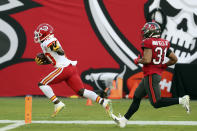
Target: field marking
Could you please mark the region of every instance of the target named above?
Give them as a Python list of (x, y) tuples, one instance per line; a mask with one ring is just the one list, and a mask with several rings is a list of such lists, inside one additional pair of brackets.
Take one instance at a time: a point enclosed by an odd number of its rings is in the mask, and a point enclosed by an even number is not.
[[(197, 126), (197, 121), (128, 121), (127, 125), (193, 125)], [(100, 121), (90, 120), (86, 121), (82, 120), (68, 121), (49, 121), (44, 120), (40, 121), (32, 121), (32, 123), (43, 124), (81, 124), (85, 125), (94, 124), (115, 124), (115, 122), (113, 121)], [(0, 127), (0, 131), (8, 131), (8, 130), (16, 128), (20, 126), (25, 125), (25, 121), (23, 120), (0, 120), (0, 123), (13, 123), (8, 125), (9, 126), (5, 126), (1, 128)]]
[(20, 126), (25, 125), (25, 122), (20, 120), (18, 121), (11, 121), (9, 122), (9, 120), (4, 120), (6, 121), (2, 120), (1, 121), (0, 123), (13, 123), (14, 124), (10, 124), (1, 128), (0, 127), (0, 131), (8, 131), (8, 130), (16, 128)]
[[(133, 125), (197, 125), (197, 121), (128, 121), (128, 123), (126, 124)], [(32, 123), (38, 123), (47, 124), (45, 123), (49, 124), (53, 124), (51, 123), (58, 124), (115, 124), (115, 122), (113, 121), (95, 121), (91, 120), (93, 121), (87, 120), (89, 121), (32, 121)]]
[[(197, 125), (197, 121), (128, 121), (127, 125)], [(113, 121), (105, 121), (97, 120), (99, 121), (91, 120), (86, 120), (88, 121), (83, 120), (67, 121), (51, 121), (44, 120), (40, 121), (32, 121), (32, 123), (43, 124), (115, 124), (115, 122)], [(0, 120), (0, 123), (16, 123), (17, 126), (17, 122), (19, 124), (24, 124), (24, 120)]]

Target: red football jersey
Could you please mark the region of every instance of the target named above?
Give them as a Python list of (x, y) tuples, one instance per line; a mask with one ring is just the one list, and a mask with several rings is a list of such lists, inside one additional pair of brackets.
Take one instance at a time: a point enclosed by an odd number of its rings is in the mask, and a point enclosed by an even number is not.
[[(163, 71), (162, 67), (163, 61), (164, 63), (164, 58), (166, 55), (168, 48), (169, 50), (170, 44), (167, 40), (160, 38), (146, 38), (148, 39), (144, 39), (142, 42), (141, 48), (143, 49), (146, 48), (152, 49), (152, 58), (151, 63), (147, 64), (144, 64), (143, 67), (143, 71), (145, 76), (148, 75), (156, 73), (157, 74), (161, 75), (162, 71)], [(142, 55), (143, 57), (143, 52)]]

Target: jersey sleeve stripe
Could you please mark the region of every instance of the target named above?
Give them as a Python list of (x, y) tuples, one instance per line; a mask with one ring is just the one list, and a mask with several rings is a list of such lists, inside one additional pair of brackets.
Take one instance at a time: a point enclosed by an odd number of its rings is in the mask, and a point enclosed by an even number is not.
[(54, 42), (52, 42), (48, 44), (47, 47), (49, 48), (53, 43)]
[(51, 55), (50, 53), (45, 53), (45, 55), (49, 57), (52, 61), (52, 65), (56, 66), (54, 65), (56, 65), (56, 61), (55, 60)]

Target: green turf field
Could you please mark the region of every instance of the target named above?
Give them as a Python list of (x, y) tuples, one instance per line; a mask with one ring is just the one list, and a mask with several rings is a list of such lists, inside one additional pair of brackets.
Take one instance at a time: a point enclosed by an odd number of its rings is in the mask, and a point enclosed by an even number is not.
[(8, 125), (10, 124), (5, 123), (7, 124), (3, 123), (5, 124), (0, 123), (0, 128), (5, 126)]
[[(83, 121), (83, 120), (106, 121), (112, 121), (107, 115), (104, 110), (100, 105), (95, 103), (91, 106), (86, 106), (86, 99), (78, 99), (60, 98), (66, 105), (63, 111), (59, 113), (57, 117), (53, 118), (50, 117), (54, 109), (53, 104), (49, 102), (47, 98), (41, 97), (33, 97), (32, 110), (32, 121), (74, 121), (79, 120)], [(91, 124), (93, 125), (86, 124), (80, 125), (82, 124), (52, 124), (54, 123), (46, 124), (33, 123), (31, 124), (23, 125), (12, 129), (12, 131), (60, 131), (64, 130), (69, 131), (113, 131), (123, 130), (144, 131), (183, 131), (187, 130), (192, 131), (197, 131), (197, 126), (185, 125), (187, 126), (181, 125), (129, 125), (123, 129), (118, 128), (115, 124), (104, 125), (102, 124)], [(197, 101), (191, 101), (191, 106), (192, 112), (188, 115), (184, 109), (179, 105), (163, 108), (155, 109), (150, 105), (148, 100), (143, 100), (140, 108), (138, 112), (134, 115), (130, 121), (197, 121), (197, 111), (196, 109), (197, 105)], [(9, 98), (0, 98), (0, 106), (1, 104), (0, 113), (0, 120), (24, 120), (25, 114), (24, 116), (25, 108), (25, 102), (24, 97), (13, 97)], [(132, 100), (124, 99), (120, 100), (112, 100), (115, 115), (119, 113), (124, 114), (127, 110)], [(10, 124), (4, 123), (0, 123), (0, 129), (5, 126)]]

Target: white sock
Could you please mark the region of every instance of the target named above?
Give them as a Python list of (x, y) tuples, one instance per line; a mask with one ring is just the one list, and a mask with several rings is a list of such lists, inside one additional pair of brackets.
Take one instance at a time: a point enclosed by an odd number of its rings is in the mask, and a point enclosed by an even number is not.
[(47, 97), (53, 102), (54, 102), (58, 99), (55, 95), (51, 87), (47, 85), (41, 85), (43, 86), (39, 86), (39, 87), (45, 95)]
[(128, 121), (123, 115), (122, 119), (126, 124)]
[(183, 104), (182, 99), (183, 98), (179, 98), (179, 104)]
[(90, 90), (84, 89), (84, 94), (83, 95), (84, 97), (92, 100), (92, 101), (96, 101), (97, 103), (101, 103), (101, 102), (103, 99), (94, 92)]

